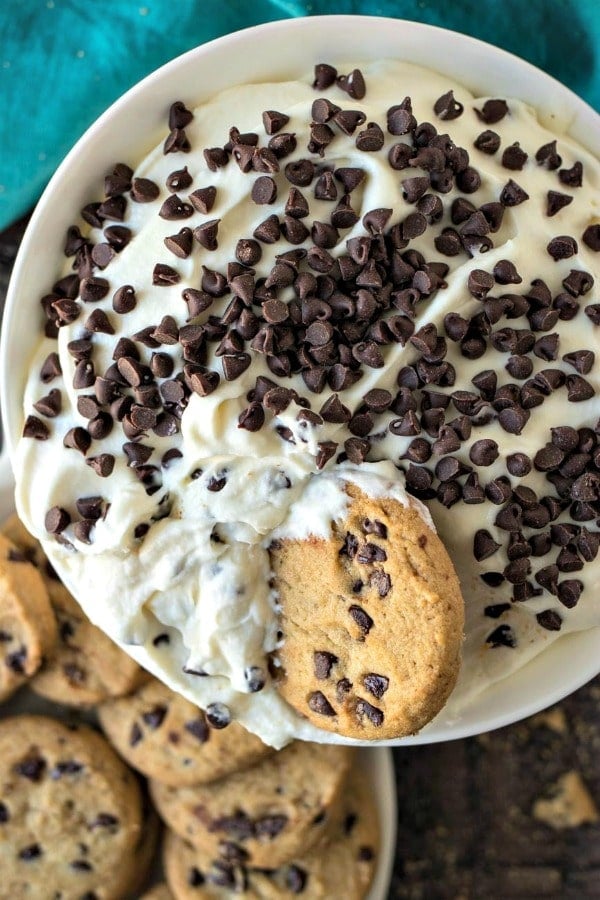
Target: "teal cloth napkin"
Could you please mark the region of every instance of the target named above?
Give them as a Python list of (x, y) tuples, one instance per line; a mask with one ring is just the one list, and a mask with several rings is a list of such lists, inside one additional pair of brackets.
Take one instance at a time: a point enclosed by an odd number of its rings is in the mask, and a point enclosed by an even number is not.
[(295, 16), (340, 13), (383, 15), (441, 25), (488, 41), (522, 56), (563, 82), (600, 110), (600, 19), (597, 0), (389, 0), (385, 2), (344, 2), (277, 0), (138, 0), (21, 0), (0, 3), (0, 230), (32, 207), (55, 168), (88, 125), (130, 86), (157, 67), (194, 46), (234, 30), (267, 21)]

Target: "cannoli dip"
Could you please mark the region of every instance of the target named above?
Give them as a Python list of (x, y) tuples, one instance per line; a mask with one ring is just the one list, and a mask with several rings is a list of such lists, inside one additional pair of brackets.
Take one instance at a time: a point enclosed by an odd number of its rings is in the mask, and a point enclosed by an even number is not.
[(280, 637), (268, 550), (272, 537), (322, 535), (346, 510), (345, 479), (419, 507), (443, 540), (459, 575), (466, 604), (466, 630), (461, 677), (443, 715), (456, 717), (474, 695), (518, 669), (563, 634), (599, 625), (598, 559), (600, 503), (599, 378), (595, 360), (600, 311), (595, 289), (600, 257), (600, 165), (565, 133), (568, 123), (541, 116), (520, 100), (477, 96), (435, 72), (392, 61), (334, 67), (320, 63), (294, 81), (235, 86), (196, 107), (191, 84), (171, 107), (161, 143), (142, 160), (117, 161), (105, 176), (104, 193), (77, 212), (40, 308), (40, 339), (24, 394), (24, 431), (14, 458), (18, 511), (91, 619), (168, 684), (202, 707), (217, 728), (235, 719), (277, 747), (294, 738), (325, 739), (281, 700), (272, 677)]

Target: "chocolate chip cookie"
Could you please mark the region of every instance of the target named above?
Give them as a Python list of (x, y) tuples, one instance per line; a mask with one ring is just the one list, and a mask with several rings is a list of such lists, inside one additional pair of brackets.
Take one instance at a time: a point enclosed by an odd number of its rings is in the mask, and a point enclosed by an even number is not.
[(38, 671), (43, 660), (53, 649), (57, 634), (56, 624), (45, 585), (40, 573), (15, 544), (0, 533), (0, 700), (6, 699)]
[(89, 707), (113, 697), (127, 694), (145, 680), (147, 674), (99, 629), (91, 623), (79, 605), (61, 582), (55, 580), (50, 586), (51, 601), (58, 624), (58, 638), (54, 652), (45, 663), (30, 684), (34, 692), (54, 702), (77, 707)]
[(0, 721), (0, 883), (2, 896), (47, 900), (55, 897), (110, 900), (124, 896), (135, 875), (142, 832), (142, 808), (139, 788), (135, 776), (129, 771), (103, 737), (86, 726), (65, 724), (48, 717), (24, 715)]
[(270, 553), (281, 610), (280, 618), (283, 643), (277, 658), (281, 666), (278, 686), (282, 695), (296, 710), (321, 729), (364, 740), (396, 738), (417, 732), (441, 710), (455, 683), (459, 670), (464, 620), (463, 602), (458, 579), (444, 546), (413, 505), (404, 505), (394, 498), (372, 498), (347, 481), (348, 511), (343, 522), (332, 522), (330, 539), (286, 539), (274, 542)]
[(150, 782), (151, 794), (159, 814), (176, 833), (212, 858), (230, 854), (232, 846), (238, 847), (249, 865), (273, 868), (313, 846), (323, 835), (330, 821), (338, 812), (353, 754), (352, 748), (337, 746), (294, 742), (251, 768), (210, 784), (179, 788), (168, 787), (156, 781)]
[(344, 796), (342, 815), (317, 846), (277, 868), (258, 870), (247, 867), (242, 848), (232, 846), (227, 859), (211, 860), (191, 844), (170, 831), (166, 835), (164, 849), (164, 864), (168, 882), (176, 900), (236, 896), (258, 900), (270, 900), (301, 895), (312, 900), (331, 900), (336, 897), (345, 900), (360, 900), (366, 895), (373, 878), (378, 859), (379, 827), (377, 812), (369, 786), (357, 770), (352, 772)]
[(146, 676), (142, 669), (98, 628), (91, 623), (79, 605), (61, 582), (49, 563), (41, 546), (29, 533), (15, 514), (3, 523), (2, 532), (12, 540), (22, 554), (38, 568), (46, 587), (58, 626), (58, 639), (55, 643), (53, 654), (49, 655), (31, 686), (36, 693), (54, 702), (79, 707), (89, 707), (108, 699), (129, 693), (145, 680)]
[(232, 773), (249, 767), (274, 751), (258, 738), (234, 722), (224, 729), (210, 728), (204, 712), (154, 678), (127, 697), (111, 700), (101, 705), (98, 710), (101, 725), (109, 740), (127, 762), (145, 775), (168, 785), (181, 786), (213, 781)]

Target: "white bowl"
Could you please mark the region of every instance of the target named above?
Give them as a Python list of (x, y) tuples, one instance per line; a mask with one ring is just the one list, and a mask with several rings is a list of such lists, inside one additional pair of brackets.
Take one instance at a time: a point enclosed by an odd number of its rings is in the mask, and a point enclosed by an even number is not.
[[(281, 79), (304, 71), (316, 61), (342, 62), (393, 57), (431, 66), (482, 95), (515, 96), (537, 107), (543, 121), (569, 122), (568, 133), (593, 153), (600, 156), (600, 117), (576, 95), (540, 70), (502, 50), (460, 34), (420, 24), (393, 19), (347, 16), (328, 16), (280, 21), (238, 32), (197, 48), (159, 69), (124, 95), (86, 132), (56, 172), (36, 208), (17, 257), (5, 309), (0, 347), (0, 396), (9, 453), (13, 453), (23, 427), (22, 398), (26, 368), (22, 361), (32, 355), (38, 330), (25, 326), (39, 317), (38, 299), (53, 280), (61, 254), (64, 232), (81, 206), (102, 190), (100, 175), (116, 160), (136, 158), (158, 141), (164, 112), (175, 96), (191, 103), (241, 82)], [(600, 628), (561, 637), (522, 669), (477, 696), (460, 715), (450, 718), (442, 713), (418, 735), (392, 743), (408, 745), (460, 738), (506, 725), (550, 705), (584, 684), (600, 671)]]

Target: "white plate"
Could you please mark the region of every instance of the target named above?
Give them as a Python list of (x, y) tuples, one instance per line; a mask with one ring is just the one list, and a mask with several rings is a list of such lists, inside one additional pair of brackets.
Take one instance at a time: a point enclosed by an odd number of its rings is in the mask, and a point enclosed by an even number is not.
[[(600, 156), (600, 117), (576, 95), (549, 76), (517, 57), (464, 35), (413, 22), (375, 17), (330, 16), (289, 19), (237, 32), (197, 48), (167, 64), (134, 87), (94, 123), (63, 162), (40, 201), (23, 240), (9, 289), (0, 341), (0, 396), (9, 448), (15, 447), (22, 427), (21, 401), (26, 367), (22, 361), (31, 355), (38, 336), (35, 327), (23, 328), (25, 321), (36, 322), (38, 298), (45, 293), (61, 254), (64, 233), (75, 211), (102, 189), (101, 179), (89, 173), (102, 173), (118, 158), (131, 158), (133, 133), (136, 155), (157, 143), (164, 111), (175, 97), (199, 103), (204, 95), (244, 81), (280, 79), (307, 69), (313, 61), (327, 60), (331, 62), (396, 57), (415, 63), (432, 62), (435, 68), (480, 93), (518, 97), (537, 107), (543, 120), (570, 121), (569, 133), (589, 150)], [(553, 704), (595, 676), (600, 669), (600, 627), (586, 632), (562, 636), (529, 664), (471, 700), (459, 717), (441, 715), (416, 736), (392, 742), (399, 745), (422, 744), (470, 736), (509, 724)]]
[[(361, 766), (370, 782), (378, 807), (382, 839), (376, 876), (367, 900), (386, 900), (395, 856), (397, 811), (395, 774), (391, 749), (382, 748), (363, 748), (359, 750)], [(38, 697), (25, 688), (20, 691), (7, 703), (0, 706), (0, 718), (10, 715), (29, 713), (52, 715), (56, 717), (72, 717), (75, 712), (63, 706), (58, 706)], [(6, 453), (1, 453), (0, 458), (0, 522), (7, 518), (14, 510), (13, 494), (14, 482)], [(1, 871), (0, 873), (0, 894), (1, 892)]]

